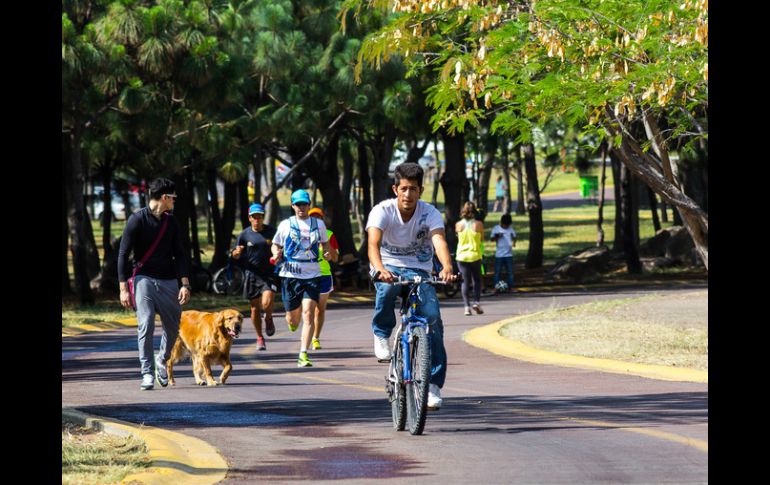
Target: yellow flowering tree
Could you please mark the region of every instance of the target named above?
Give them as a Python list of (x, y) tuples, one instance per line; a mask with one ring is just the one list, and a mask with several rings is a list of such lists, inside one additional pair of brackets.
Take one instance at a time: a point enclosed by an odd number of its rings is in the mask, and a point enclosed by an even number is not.
[(406, 58), (413, 73), (426, 69), (437, 72), (435, 84), (429, 90), (428, 102), (434, 107), (433, 127), (462, 131), (467, 123), (478, 125), (480, 118), (494, 118), (492, 125), (494, 131), (514, 135), (521, 142), (531, 141), (532, 126), (554, 119), (564, 120), (600, 140), (607, 139), (622, 162), (668, 203), (677, 208), (704, 264), (708, 267), (708, 216), (702, 208), (683, 192), (675, 164), (670, 160), (669, 151), (707, 150), (708, 130), (708, 0), (653, 0), (642, 2), (615, 0), (536, 0), (514, 2), (494, 0), (348, 0), (344, 10), (360, 11), (363, 7), (389, 9), (393, 12), (390, 23), (366, 39), (359, 53), (359, 68), (367, 62), (376, 66), (396, 53)]

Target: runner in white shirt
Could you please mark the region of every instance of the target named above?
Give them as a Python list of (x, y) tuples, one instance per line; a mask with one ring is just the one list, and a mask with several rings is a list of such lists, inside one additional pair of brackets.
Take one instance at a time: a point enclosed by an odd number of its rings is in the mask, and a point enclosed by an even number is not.
[[(412, 277), (418, 275), (430, 279), (434, 246), (442, 267), (438, 277), (445, 281), (452, 281), (456, 278), (452, 273), (452, 262), (445, 236), (444, 225), (441, 215), (435, 207), (419, 200), (424, 189), (422, 168), (417, 163), (402, 163), (395, 168), (395, 184), (392, 188), (397, 197), (377, 204), (370, 212), (366, 228), (368, 237), (368, 255), (371, 268), (379, 273), (380, 282), (375, 282), (376, 292), (375, 310), (372, 321), (375, 355), (381, 362), (391, 358), (388, 340), (396, 324), (394, 309), (395, 298), (400, 294), (400, 287), (388, 284), (397, 276)], [(428, 409), (439, 409), (442, 403), (440, 389), (445, 383), (447, 358), (443, 340), (443, 327), (435, 287), (424, 283), (420, 287), (421, 297), (416, 313), (426, 318), (431, 326), (431, 359), (432, 365), (428, 399)]]
[(307, 354), (313, 333), (315, 309), (319, 299), (321, 270), (318, 261), (319, 242), (323, 249), (324, 257), (328, 259), (330, 248), (326, 227), (323, 221), (308, 215), (310, 196), (303, 190), (296, 190), (291, 197), (292, 207), (296, 215), (280, 223), (273, 238), (271, 264), (281, 263), (279, 275), (282, 279), (282, 297), (289, 329), (295, 332), (302, 318), (303, 323), (300, 352), (297, 364), (300, 368), (312, 366)]

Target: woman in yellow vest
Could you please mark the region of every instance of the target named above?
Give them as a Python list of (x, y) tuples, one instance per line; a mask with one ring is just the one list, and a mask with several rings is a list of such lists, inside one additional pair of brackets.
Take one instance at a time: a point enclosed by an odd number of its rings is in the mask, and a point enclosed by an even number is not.
[[(320, 335), (325, 319), (325, 312), (328, 300), (331, 293), (334, 289), (333, 284), (333, 278), (330, 263), (324, 259), (323, 251), (319, 251), (319, 263), (322, 275), (321, 278), (319, 300), (315, 310), (315, 323), (313, 332), (312, 345), (313, 350), (321, 350)], [(327, 229), (327, 233), (329, 240), (331, 250), (329, 252), (331, 262), (337, 262), (338, 258), (338, 251), (339, 247), (336, 238), (331, 230)], [(319, 218), (325, 222), (325, 215), (322, 209), (318, 207), (314, 207), (308, 211), (308, 216)]]
[[(455, 257), (463, 277), (461, 288), (465, 308), (464, 315), (472, 315), (471, 308), (478, 314), (482, 314), (483, 310), (480, 305), (481, 285), (481, 268), (483, 252), (483, 238), (484, 226), (482, 221), (475, 220), (476, 210), (475, 204), (469, 201), (465, 203), (461, 213), (461, 220), (456, 223), (455, 229), (458, 239), (458, 243)], [(473, 289), (473, 304), (470, 297), (471, 285)]]

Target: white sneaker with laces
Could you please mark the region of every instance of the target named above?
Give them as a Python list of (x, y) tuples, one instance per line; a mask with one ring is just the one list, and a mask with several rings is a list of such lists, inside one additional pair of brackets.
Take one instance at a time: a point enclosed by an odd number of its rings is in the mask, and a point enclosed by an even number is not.
[(429, 389), (427, 407), (431, 410), (436, 410), (440, 409), (443, 401), (440, 394), (440, 388), (434, 384), (430, 384)]
[(472, 307), (476, 312), (478, 314), (483, 314), (484, 312), (479, 303), (477, 302), (473, 304)]
[(141, 390), (150, 390), (154, 388), (154, 383), (155, 379), (153, 375), (151, 374), (144, 374), (142, 379), (142, 383), (140, 387)]
[(389, 345), (388, 339), (374, 335), (374, 349), (375, 355), (379, 361), (387, 361), (391, 359), (391, 351)]
[(472, 315), (471, 308), (471, 307), (466, 306), (464, 311), (464, 315), (467, 316), (468, 316)]

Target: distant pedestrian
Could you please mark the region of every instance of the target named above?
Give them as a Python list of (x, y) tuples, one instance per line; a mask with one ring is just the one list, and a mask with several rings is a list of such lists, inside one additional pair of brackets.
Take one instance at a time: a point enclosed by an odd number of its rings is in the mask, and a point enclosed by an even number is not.
[(310, 198), (305, 190), (297, 190), (291, 194), (291, 202), (295, 215), (281, 222), (273, 239), (272, 252), (272, 262), (277, 263), (282, 260), (279, 274), (282, 278), (282, 297), (289, 329), (294, 333), (302, 320), (303, 324), (299, 357), (297, 363), (299, 367), (313, 366), (306, 353), (311, 343), (314, 327), (315, 311), (319, 298), (321, 273), (318, 261), (319, 247), (323, 248), (324, 257), (331, 258), (326, 226), (321, 220), (308, 215)]
[[(331, 230), (327, 229), (327, 234), (331, 249), (329, 252), (330, 260), (325, 259), (323, 253), (319, 254), (319, 263), (321, 271), (320, 291), (318, 304), (316, 308), (312, 343), (312, 347), (315, 351), (321, 349), (320, 336), (325, 320), (325, 314), (327, 303), (331, 293), (334, 289), (332, 272), (330, 262), (337, 262), (339, 245), (334, 234)], [(324, 211), (318, 207), (314, 207), (307, 213), (312, 217), (316, 217), (326, 223)]]
[(495, 194), (495, 202), (493, 206), (493, 212), (497, 212), (499, 207), (501, 210), (504, 206), (505, 198), (507, 194), (507, 186), (504, 181), (502, 176), (499, 176), (496, 183)]
[(237, 238), (236, 247), (232, 252), (232, 258), (238, 261), (245, 251), (245, 256), (242, 266), (244, 270), (244, 279), (243, 296), (249, 301), (251, 312), (251, 317), (257, 336), (256, 346), (258, 350), (266, 350), (266, 345), (262, 330), (262, 310), (265, 315), (265, 331), (268, 336), (273, 336), (275, 329), (272, 315), (273, 311), (274, 293), (278, 290), (279, 280), (270, 261), (272, 240), (276, 232), (275, 228), (264, 223), (264, 207), (256, 202), (249, 207), (249, 219), (251, 226), (243, 230)]
[[(149, 184), (149, 202), (147, 206), (130, 215), (123, 232), (118, 255), (118, 274), (121, 306), (135, 309), (137, 321), (139, 359), (142, 377), (141, 390), (153, 390), (155, 378), (165, 388), (168, 384), (167, 362), (177, 339), (183, 305), (189, 302), (191, 293), (189, 281), (189, 256), (182, 246), (180, 229), (172, 213), (176, 198), (174, 181), (160, 177)], [(156, 312), (160, 317), (163, 330), (158, 354), (153, 360), (153, 339)], [(129, 267), (129, 255), (133, 251), (133, 264)]]
[[(471, 309), (482, 315), (483, 311), (480, 305), (481, 285), (481, 267), (483, 255), (483, 237), (484, 227), (483, 222), (475, 219), (476, 213), (476, 205), (471, 201), (465, 203), (461, 212), (462, 219), (456, 223), (455, 229), (458, 238), (458, 242), (455, 256), (462, 276), (461, 290), (465, 308), (464, 315), (471, 315)], [(471, 288), (474, 293), (471, 297)]]
[[(500, 224), (493, 227), (489, 239), (496, 242), (496, 246), (494, 278), (496, 292), (506, 292), (512, 290), (514, 282), (513, 263), (513, 253), (512, 249), (516, 244), (516, 233), (512, 227), (512, 219), (510, 213), (501, 215)], [(506, 281), (501, 284), (501, 274), (504, 268), (506, 272)]]

